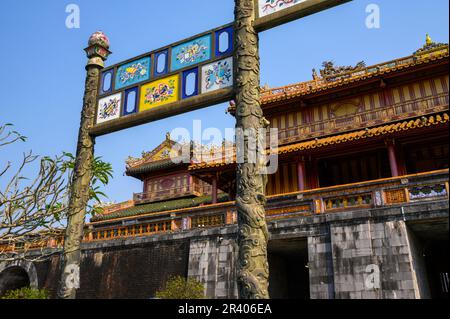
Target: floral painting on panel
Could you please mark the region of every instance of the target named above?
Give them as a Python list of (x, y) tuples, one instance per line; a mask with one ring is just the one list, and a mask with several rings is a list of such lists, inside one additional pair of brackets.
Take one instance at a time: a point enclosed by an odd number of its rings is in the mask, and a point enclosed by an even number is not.
[(262, 17), (290, 7), (296, 4), (307, 1), (308, 0), (259, 0), (259, 16)]
[(117, 71), (115, 82), (115, 88), (116, 90), (144, 81), (149, 80), (150, 76), (150, 57), (145, 57), (147, 58), (140, 59), (129, 63), (119, 67)]
[(206, 61), (211, 58), (211, 35), (207, 35), (191, 41), (190, 41), (174, 47), (172, 50), (171, 61), (171, 70), (174, 71)]
[(97, 114), (97, 124), (109, 121), (120, 117), (121, 97), (121, 92), (113, 95), (105, 97), (99, 100)]
[(179, 89), (179, 74), (152, 82), (141, 87), (140, 111), (151, 109), (155, 107), (178, 101)]
[(206, 65), (202, 67), (202, 93), (210, 92), (219, 89), (232, 86), (233, 84), (233, 61), (232, 57), (222, 60)]

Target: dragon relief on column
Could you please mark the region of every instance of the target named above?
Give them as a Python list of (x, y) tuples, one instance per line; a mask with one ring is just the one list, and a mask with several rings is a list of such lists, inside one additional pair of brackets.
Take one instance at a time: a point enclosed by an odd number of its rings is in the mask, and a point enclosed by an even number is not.
[[(257, 163), (238, 163), (237, 174), (238, 179), (236, 203), (238, 214), (238, 221), (239, 229), (238, 236), (239, 252), (237, 272), (238, 276), (239, 297), (243, 299), (269, 299), (268, 286), (269, 269), (267, 259), (267, 244), (269, 236), (265, 216), (265, 206), (266, 202), (265, 191), (267, 180), (266, 176), (261, 173), (265, 163), (261, 156), (265, 150), (257, 150)], [(259, 129), (263, 127), (265, 122), (260, 104), (258, 36), (253, 27), (254, 13), (254, 0), (236, 0), (235, 18), (236, 46), (235, 71), (237, 75), (235, 83), (236, 99), (236, 111), (237, 127), (245, 131), (251, 129), (256, 135), (256, 141), (260, 141)], [(244, 144), (244, 158), (247, 158), (248, 147), (245, 139)], [(257, 147), (261, 148), (261, 144), (257, 142)]]

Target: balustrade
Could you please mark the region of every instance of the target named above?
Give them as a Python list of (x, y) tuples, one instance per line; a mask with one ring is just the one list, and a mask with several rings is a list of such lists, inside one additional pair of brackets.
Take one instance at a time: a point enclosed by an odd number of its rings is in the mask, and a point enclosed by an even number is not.
[[(282, 219), (326, 213), (336, 213), (346, 210), (368, 209), (372, 207), (386, 207), (392, 205), (402, 205), (443, 199), (447, 200), (449, 196), (449, 169), (417, 174), (330, 187), (299, 192), (269, 196), (266, 211), (268, 221)], [(138, 223), (133, 225), (114, 227), (102, 229), (86, 229), (84, 240), (86, 242), (150, 235), (206, 227), (222, 227), (228, 224), (236, 224), (234, 201), (221, 204), (216, 204), (209, 209), (210, 205), (179, 210), (175, 213), (167, 214), (167, 219), (159, 221)], [(23, 247), (6, 243), (0, 245), (0, 252), (28, 249), (38, 249), (56, 245), (30, 245)], [(186, 218), (191, 220), (188, 227), (181, 227), (181, 220)], [(62, 238), (58, 238), (54, 243), (62, 244)], [(180, 227), (172, 226), (178, 222)]]
[(140, 204), (148, 202), (178, 198), (193, 195), (198, 196), (202, 196), (211, 193), (211, 186), (194, 178), (193, 182), (189, 184), (180, 186), (163, 189), (159, 189), (159, 190), (133, 194), (133, 198), (134, 202)]
[(364, 112), (360, 112), (350, 116), (339, 117), (311, 123), (303, 126), (291, 127), (278, 130), (279, 142), (280, 144), (296, 142), (309, 139), (360, 128), (365, 128), (371, 126), (383, 124), (394, 121), (410, 118), (413, 111), (417, 114), (414, 116), (419, 116), (443, 111), (448, 109), (449, 101), (448, 92), (442, 94), (430, 96), (401, 103), (397, 103), (386, 107)]

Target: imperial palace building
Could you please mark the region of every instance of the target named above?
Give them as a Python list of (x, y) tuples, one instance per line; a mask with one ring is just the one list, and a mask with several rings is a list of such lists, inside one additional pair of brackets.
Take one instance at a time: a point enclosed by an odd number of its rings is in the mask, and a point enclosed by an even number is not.
[[(327, 61), (319, 72), (313, 71), (313, 80), (276, 88), (262, 87), (261, 100), (263, 111), (271, 126), (279, 129), (278, 171), (268, 177), (266, 216), (271, 237), (268, 248), (271, 298), (326, 299), (395, 299), (448, 298), (449, 274), (448, 256), (449, 170), (449, 98), (448, 45), (431, 42), (428, 36), (426, 45), (409, 56), (371, 66), (360, 63), (355, 67), (338, 67)], [(224, 156), (234, 152), (233, 142), (201, 152), (205, 155), (194, 163), (176, 163), (169, 158), (175, 143), (168, 134), (163, 142), (151, 152), (144, 152), (141, 157), (127, 160), (126, 174), (143, 182), (142, 193), (130, 194), (130, 201), (105, 207), (103, 213), (92, 218), (86, 227), (82, 256), (80, 298), (151, 298), (171, 275), (193, 277), (204, 283), (207, 298), (236, 298), (237, 220), (235, 204), (236, 166), (234, 156)], [(56, 290), (58, 256), (46, 262), (27, 266), (34, 274), (38, 286)], [(55, 241), (45, 249), (60, 249)], [(233, 115), (234, 109), (232, 104), (228, 112)]]

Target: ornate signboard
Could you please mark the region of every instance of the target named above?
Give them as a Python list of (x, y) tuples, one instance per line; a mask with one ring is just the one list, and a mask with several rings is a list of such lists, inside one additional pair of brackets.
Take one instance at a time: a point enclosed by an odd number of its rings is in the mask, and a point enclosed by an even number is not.
[(351, 1), (352, 0), (255, 0), (255, 11), (258, 16), (254, 24), (255, 29), (260, 32), (303, 17), (313, 14), (338, 5)]
[[(100, 77), (99, 96), (97, 102), (96, 123), (90, 132), (94, 137), (145, 123), (231, 100), (233, 96), (233, 82), (235, 77), (233, 73), (234, 35), (234, 24), (228, 24), (126, 61), (104, 69)], [(352, 0), (254, 0), (256, 18), (253, 27), (259, 32)]]
[(296, 4), (307, 1), (308, 0), (258, 0), (258, 7), (259, 17), (262, 17), (288, 8)]
[(233, 25), (229, 24), (126, 61), (104, 69), (100, 77), (100, 86), (97, 107), (96, 123), (91, 131), (92, 135), (101, 135), (161, 118), (186, 112), (232, 99), (233, 93)]

